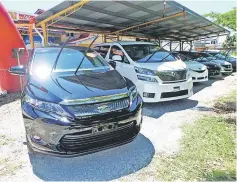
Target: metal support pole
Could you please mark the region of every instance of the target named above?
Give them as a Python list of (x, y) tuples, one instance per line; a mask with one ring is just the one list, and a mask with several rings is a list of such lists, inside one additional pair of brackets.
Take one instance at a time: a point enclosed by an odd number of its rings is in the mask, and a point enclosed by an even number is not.
[(106, 36), (107, 35), (103, 34), (103, 42), (106, 43), (107, 41), (106, 40)]
[(183, 48), (184, 44), (184, 41), (183, 40), (181, 44), (181, 48), (182, 52), (183, 50), (184, 46)]
[(172, 41), (170, 41), (170, 51), (172, 51)]
[(190, 41), (190, 51), (191, 51), (193, 46), (192, 41)]
[(47, 34), (46, 25), (44, 24), (41, 25), (42, 28), (44, 41), (44, 46), (47, 47), (48, 47), (48, 39)]
[(33, 25), (29, 26), (29, 37), (31, 48), (34, 48), (34, 44), (33, 31), (33, 26), (31, 26)]
[(159, 47), (161, 47), (161, 40), (159, 38), (158, 41)]
[(180, 40), (179, 45), (179, 49), (181, 52), (181, 48), (182, 44)]
[(42, 46), (44, 47), (44, 37), (43, 36), (38, 30), (35, 26), (35, 24), (33, 24), (33, 28), (35, 31), (40, 37), (42, 42)]

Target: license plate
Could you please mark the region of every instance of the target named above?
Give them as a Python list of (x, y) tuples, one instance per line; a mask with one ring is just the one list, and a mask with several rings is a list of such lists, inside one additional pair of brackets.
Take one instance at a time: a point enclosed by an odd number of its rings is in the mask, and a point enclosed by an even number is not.
[(117, 123), (106, 123), (102, 124), (99, 124), (95, 126), (92, 127), (92, 133), (104, 132), (105, 131), (112, 130), (117, 128)]
[(173, 89), (174, 92), (180, 91), (180, 87), (178, 85), (177, 87), (173, 87), (174, 91)]

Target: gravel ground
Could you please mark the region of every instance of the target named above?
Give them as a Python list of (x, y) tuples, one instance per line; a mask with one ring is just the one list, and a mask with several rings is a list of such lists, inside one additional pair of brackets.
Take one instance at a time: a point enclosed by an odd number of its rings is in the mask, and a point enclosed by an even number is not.
[(29, 156), (27, 152), (27, 148), (25, 144), (25, 138), (24, 127), (21, 115), (19, 94), (13, 94), (0, 98), (0, 111), (1, 115), (0, 120), (0, 181), (40, 181), (44, 180), (59, 181), (66, 181), (70, 180), (79, 181), (90, 181), (97, 180), (101, 181), (108, 180), (123, 180), (127, 181), (144, 180), (153, 181), (154, 168), (151, 162), (154, 155), (160, 154), (165, 155), (171, 155), (179, 152), (179, 139), (183, 136), (180, 127), (184, 122), (192, 122), (199, 118), (201, 113), (207, 113), (212, 110), (213, 102), (220, 96), (235, 88), (236, 84), (236, 73), (230, 76), (211, 79), (205, 83), (195, 84), (194, 89), (195, 94), (191, 98), (183, 100), (153, 104), (146, 104), (144, 107), (144, 118), (141, 133), (133, 142), (125, 145), (84, 156), (73, 158), (61, 158), (46, 156)]

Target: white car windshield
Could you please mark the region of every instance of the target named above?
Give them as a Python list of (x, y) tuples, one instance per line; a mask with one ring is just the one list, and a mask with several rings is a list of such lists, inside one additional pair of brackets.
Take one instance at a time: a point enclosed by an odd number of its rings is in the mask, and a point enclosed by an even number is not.
[(132, 45), (123, 45), (123, 47), (124, 49), (132, 60), (138, 62), (163, 62), (176, 61), (176, 58), (170, 54), (170, 53), (163, 50), (158, 51), (160, 50), (159, 49), (156, 45), (148, 44), (134, 44)]

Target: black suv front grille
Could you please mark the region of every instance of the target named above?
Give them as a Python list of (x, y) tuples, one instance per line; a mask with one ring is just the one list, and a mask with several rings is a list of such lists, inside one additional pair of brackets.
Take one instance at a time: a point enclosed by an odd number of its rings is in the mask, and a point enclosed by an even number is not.
[(176, 71), (170, 71), (158, 72), (158, 76), (162, 81), (169, 82), (184, 80), (186, 79), (187, 70), (178, 70)]
[(129, 140), (133, 138), (137, 135), (139, 131), (137, 127), (136, 126), (136, 121), (133, 121), (126, 124), (121, 124), (116, 127), (118, 128), (107, 132), (104, 132), (100, 134), (92, 134), (92, 130), (90, 134), (85, 134), (85, 132), (79, 132), (71, 134), (67, 134), (62, 137), (60, 141), (60, 146), (61, 150), (63, 150), (67, 152), (81, 152), (91, 150), (96, 150), (97, 148), (101, 148), (114, 144), (123, 142)]
[(126, 99), (122, 99), (109, 102), (98, 103), (94, 104), (76, 105), (70, 105), (66, 107), (76, 116), (91, 116), (100, 114), (107, 113), (119, 110), (126, 108), (128, 108), (129, 104), (129, 100), (127, 97)]

